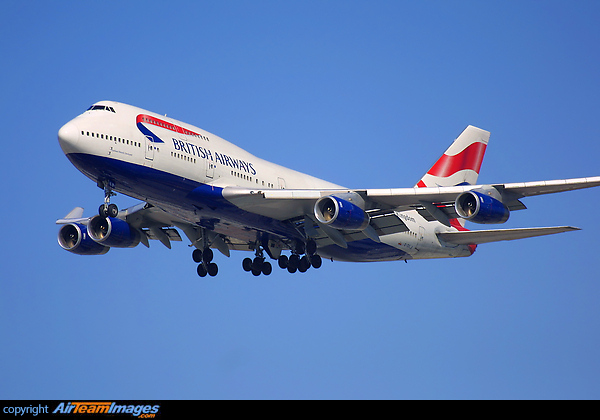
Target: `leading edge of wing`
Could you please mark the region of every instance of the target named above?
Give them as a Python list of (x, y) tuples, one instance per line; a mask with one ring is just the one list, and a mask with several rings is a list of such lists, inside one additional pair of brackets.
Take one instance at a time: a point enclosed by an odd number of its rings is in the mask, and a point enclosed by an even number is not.
[(460, 245), (474, 245), (494, 242), (514, 240), (542, 236), (572, 231), (580, 230), (579, 228), (568, 226), (561, 226), (559, 227), (523, 228), (491, 230), (469, 231), (446, 232), (437, 234), (438, 238), (445, 242)]

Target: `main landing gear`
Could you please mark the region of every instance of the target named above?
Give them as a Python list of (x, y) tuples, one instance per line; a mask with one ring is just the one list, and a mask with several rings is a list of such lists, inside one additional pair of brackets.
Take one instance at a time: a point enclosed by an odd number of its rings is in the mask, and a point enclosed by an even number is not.
[(208, 275), (212, 277), (216, 276), (218, 273), (218, 267), (216, 263), (212, 262), (214, 255), (212, 249), (208, 248), (203, 249), (205, 250), (196, 249), (193, 251), (192, 256), (194, 262), (199, 263), (197, 268), (197, 272), (200, 277), (205, 277)]
[[(293, 250), (291, 256), (281, 255), (277, 258), (278, 266), (282, 269), (286, 269), (290, 273), (300, 272), (304, 273), (311, 267), (318, 269), (322, 264), (322, 260), (320, 256), (316, 254), (317, 248), (316, 243), (310, 238), (304, 246), (300, 246)], [(272, 271), (272, 265), (264, 259), (262, 247), (257, 247), (255, 259), (245, 258), (242, 263), (244, 271), (251, 272), (255, 276), (262, 274), (269, 276)]]
[(256, 255), (254, 259), (246, 258), (242, 261), (242, 266), (245, 272), (251, 272), (255, 276), (259, 276), (261, 273), (267, 276), (272, 273), (272, 267), (271, 263), (265, 260), (263, 249), (262, 247), (258, 246), (256, 250)]
[(104, 190), (105, 195), (104, 204), (100, 205), (98, 213), (102, 217), (110, 217), (114, 218), (117, 217), (119, 211), (117, 205), (110, 203), (110, 197), (117, 195), (111, 190), (114, 186), (113, 182), (107, 180), (103, 180), (98, 182), (98, 186)]

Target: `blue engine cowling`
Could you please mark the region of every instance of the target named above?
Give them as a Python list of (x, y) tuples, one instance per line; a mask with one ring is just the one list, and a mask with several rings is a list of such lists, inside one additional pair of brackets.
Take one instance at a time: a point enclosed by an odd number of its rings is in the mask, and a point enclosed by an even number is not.
[(483, 224), (498, 224), (506, 222), (508, 220), (510, 213), (509, 209), (499, 200), (491, 195), (492, 193), (476, 190), (472, 190), (463, 193), (456, 198), (455, 205), (455, 209), (459, 216), (473, 222)]
[(80, 255), (101, 255), (107, 253), (110, 248), (96, 242), (91, 238), (85, 225), (72, 223), (61, 226), (58, 235), (58, 244), (64, 249), (70, 252)]
[(102, 217), (98, 215), (93, 217), (88, 224), (90, 237), (98, 243), (107, 246), (121, 248), (132, 248), (138, 245), (141, 238), (139, 230), (135, 229), (123, 220), (117, 218), (107, 217)]
[(320, 223), (324, 224), (336, 229), (349, 230), (357, 230), (362, 231), (370, 224), (370, 217), (358, 206), (348, 201), (335, 196), (327, 196), (321, 198), (315, 203), (314, 210), (315, 216)]

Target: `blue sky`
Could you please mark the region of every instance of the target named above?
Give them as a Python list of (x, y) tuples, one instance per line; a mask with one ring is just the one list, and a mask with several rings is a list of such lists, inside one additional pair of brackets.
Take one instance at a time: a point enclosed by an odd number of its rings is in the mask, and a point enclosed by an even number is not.
[[(55, 138), (59, 127), (98, 100), (109, 99), (128, 103), (192, 123), (229, 140), (263, 158), (353, 188), (411, 187), (469, 123), (493, 132), (479, 180), (490, 183), (528, 181), (599, 175), (600, 59), (600, 3), (591, 1), (421, 2), (385, 1), (39, 2), (34, 8), (24, 2), (5, 1), (0, 16), (1, 90), (0, 113), (4, 122), (2, 176), (4, 240), (0, 242), (1, 279), (0, 284), (0, 398), (108, 399), (323, 398), (600, 398), (600, 330), (598, 252), (600, 189), (527, 199), (528, 210), (513, 213), (505, 227), (572, 225), (584, 228), (581, 232), (480, 246), (473, 258), (369, 264), (328, 263), (301, 276), (277, 270), (269, 277), (254, 278), (241, 270), (242, 253), (216, 257), (221, 271), (216, 279), (197, 279), (188, 246), (178, 242), (170, 251), (160, 245), (112, 251), (101, 257), (83, 257), (67, 253), (57, 245), (55, 220), (80, 205), (93, 215), (103, 198), (102, 192), (66, 160)], [(120, 195), (114, 200), (122, 209), (136, 201)]]

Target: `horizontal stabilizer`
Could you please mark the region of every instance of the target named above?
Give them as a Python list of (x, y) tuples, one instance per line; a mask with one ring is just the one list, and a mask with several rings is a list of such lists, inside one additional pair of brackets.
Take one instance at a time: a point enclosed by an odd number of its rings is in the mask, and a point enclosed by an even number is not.
[(548, 235), (572, 231), (581, 230), (578, 228), (566, 226), (560, 227), (525, 228), (511, 229), (490, 230), (472, 231), (463, 231), (438, 233), (438, 238), (445, 242), (460, 245), (474, 245), (486, 243), (513, 240)]

